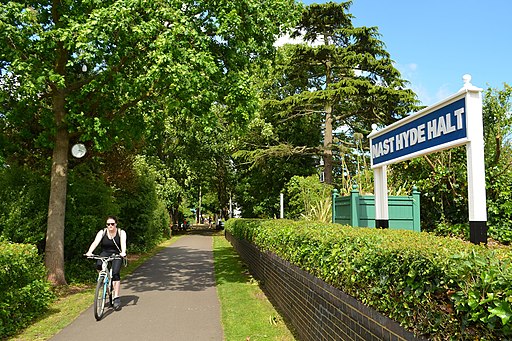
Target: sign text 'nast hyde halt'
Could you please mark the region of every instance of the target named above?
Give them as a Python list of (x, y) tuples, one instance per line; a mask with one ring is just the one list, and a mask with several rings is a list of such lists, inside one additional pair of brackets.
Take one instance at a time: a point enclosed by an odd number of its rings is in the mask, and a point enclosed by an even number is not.
[(427, 112), (422, 111), (410, 116), (405, 119), (387, 127), (379, 132), (379, 136), (374, 136), (371, 140), (371, 158), (373, 167), (405, 160), (422, 154), (463, 144), (467, 142), (465, 107), (465, 96), (457, 95), (452, 103), (437, 109), (432, 109)]

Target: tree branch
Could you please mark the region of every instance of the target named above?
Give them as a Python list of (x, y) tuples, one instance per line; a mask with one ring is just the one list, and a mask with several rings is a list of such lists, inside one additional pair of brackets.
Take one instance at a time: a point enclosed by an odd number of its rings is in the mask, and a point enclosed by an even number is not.
[(435, 166), (428, 156), (429, 155), (425, 155), (423, 156), (424, 158), (432, 169), (433, 171), (435, 170)]

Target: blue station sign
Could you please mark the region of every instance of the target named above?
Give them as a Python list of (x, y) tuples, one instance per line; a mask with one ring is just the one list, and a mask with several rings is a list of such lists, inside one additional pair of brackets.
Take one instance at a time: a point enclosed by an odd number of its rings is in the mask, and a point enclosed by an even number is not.
[(413, 158), (421, 155), (467, 143), (466, 100), (465, 95), (461, 94), (445, 101), (441, 104), (428, 107), (381, 130), (372, 132), (369, 136), (370, 140), (372, 168)]

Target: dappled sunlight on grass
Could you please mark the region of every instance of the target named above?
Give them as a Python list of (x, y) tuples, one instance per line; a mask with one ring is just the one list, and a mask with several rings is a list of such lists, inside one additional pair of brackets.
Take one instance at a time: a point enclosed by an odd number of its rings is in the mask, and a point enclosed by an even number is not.
[(250, 283), (250, 275), (246, 265), (240, 262), (242, 261), (231, 246), (223, 246), (214, 248), (215, 268), (215, 273), (217, 284), (232, 283), (234, 282), (239, 283)]

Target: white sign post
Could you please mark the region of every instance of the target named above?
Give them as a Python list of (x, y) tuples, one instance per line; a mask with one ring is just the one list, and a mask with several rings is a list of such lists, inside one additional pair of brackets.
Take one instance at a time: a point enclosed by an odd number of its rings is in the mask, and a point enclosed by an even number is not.
[(371, 163), (374, 170), (375, 192), (375, 227), (380, 228), (388, 228), (387, 186), (386, 165), (410, 159), (438, 151), (466, 144), (467, 156), (469, 221), (470, 225), (470, 241), (475, 244), (487, 242), (487, 218), (485, 184), (484, 150), (481, 89), (471, 85), (469, 74), (463, 77), (465, 83), (463, 88), (457, 93), (436, 104), (426, 108), (380, 130), (376, 130), (377, 126), (373, 125), (373, 130), (369, 137), (370, 141)]
[(283, 219), (284, 217), (284, 194), (282, 193), (280, 193), (280, 219)]

